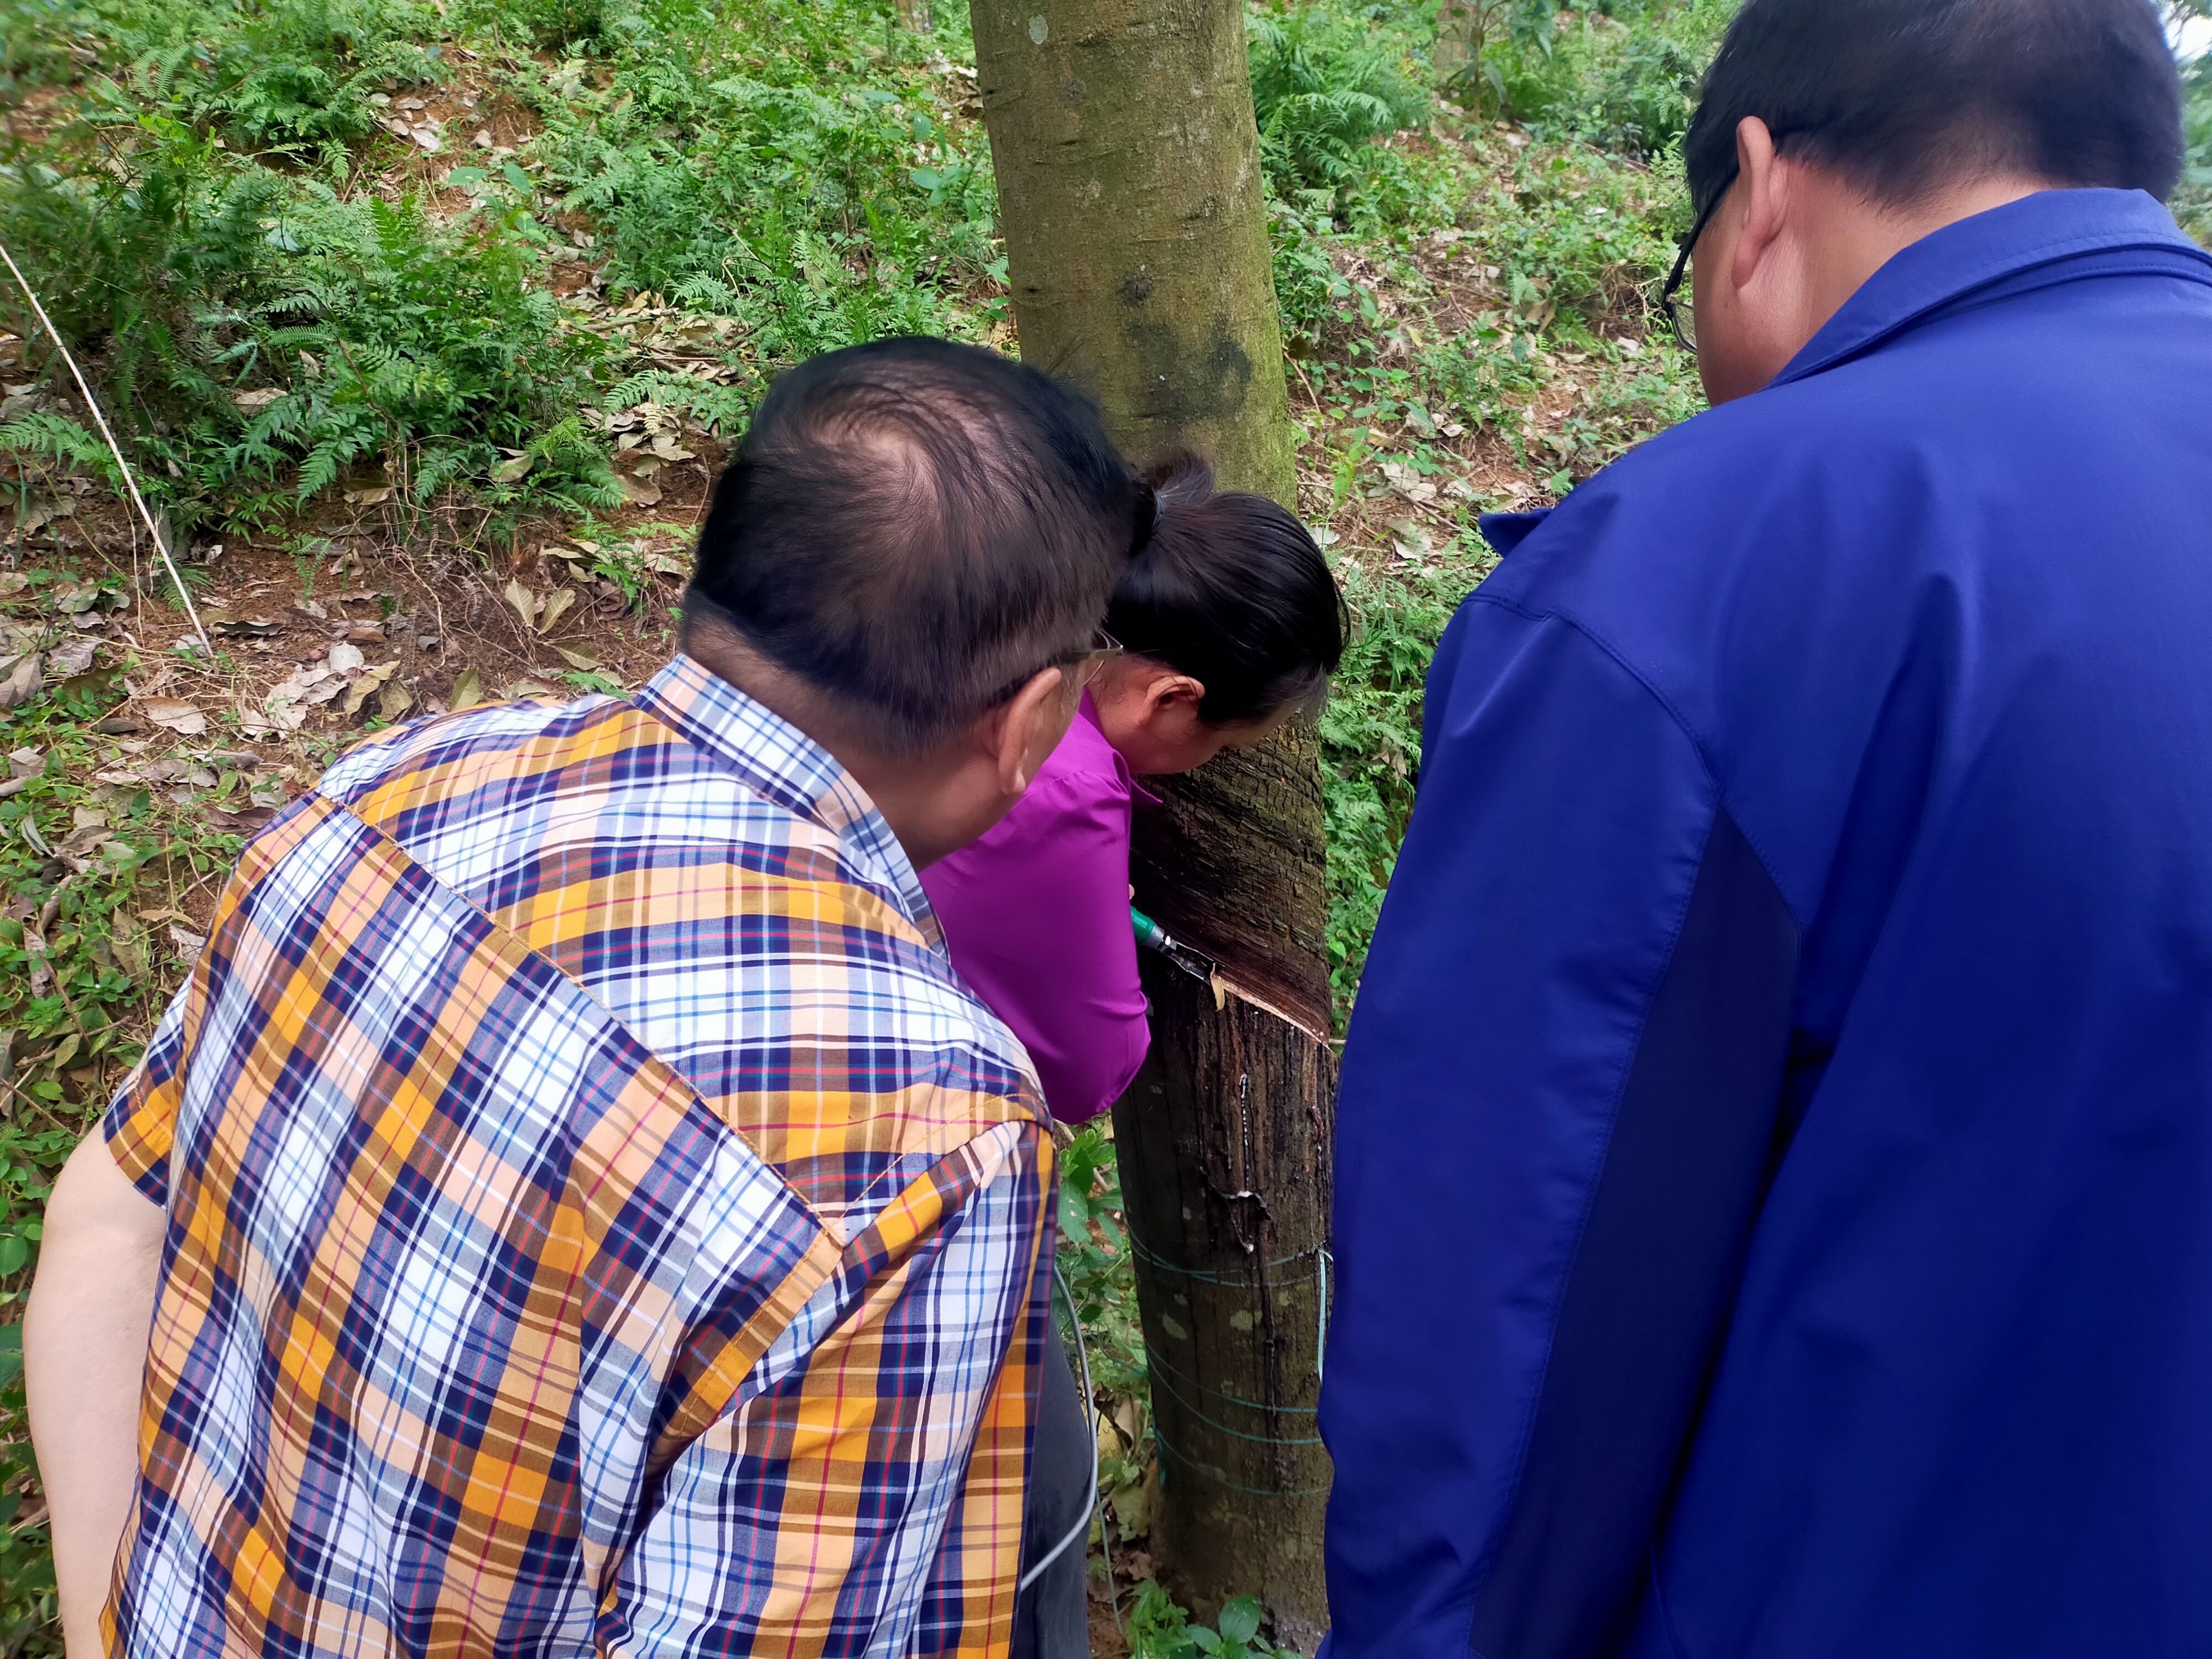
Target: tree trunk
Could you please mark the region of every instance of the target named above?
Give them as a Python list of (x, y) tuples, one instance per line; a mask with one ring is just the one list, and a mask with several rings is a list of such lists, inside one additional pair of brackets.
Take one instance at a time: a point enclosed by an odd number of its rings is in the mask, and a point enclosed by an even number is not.
[(978, 71), (1007, 246), (1014, 311), (1024, 361), (1079, 385), (1101, 404), (1120, 443), (1139, 461), (1173, 444), (1211, 455), (1224, 481), (1296, 504), (1293, 451), (1241, 10), (1237, 0), (971, 0)]
[(1474, 44), (1479, 23), (1473, 0), (1441, 0), (1437, 9), (1437, 33), (1431, 53), (1431, 66), (1440, 85), (1448, 85), (1469, 70), (1477, 55)]
[[(1240, 1593), (1261, 1596), (1282, 1638), (1310, 1650), (1328, 1623), (1320, 1547), (1329, 1465), (1316, 1437), (1334, 1083), (1325, 950), (1326, 898), (1316, 738), (1297, 726), (1260, 750), (1225, 757), (1190, 777), (1152, 781), (1163, 801), (1139, 811), (1132, 866), (1139, 905), (1224, 966), (1223, 995), (1147, 957), (1143, 971), (1152, 1008), (1153, 1052), (1115, 1117), (1165, 1486), (1154, 1528), (1154, 1555), (1170, 1589), (1204, 1614)], [(1261, 490), (1296, 508), (1294, 458), (1239, 0), (971, 0), (979, 76), (998, 183), (1022, 356), (1096, 397), (1118, 442), (1135, 459), (1184, 445), (1211, 456), (1224, 486)]]
[(1227, 1595), (1256, 1592), (1270, 1608), (1279, 1639), (1310, 1655), (1328, 1626), (1321, 1549), (1330, 1467), (1316, 1428), (1327, 1308), (1335, 1066), (1321, 931), (1325, 915), (1316, 744), (1309, 726), (1265, 749), (1228, 755), (1185, 780), (1139, 818), (1132, 869), (1140, 902), (1172, 933), (1218, 957), (1231, 986), (1224, 998), (1149, 951), (1142, 966), (1152, 1015), (1152, 1052), (1114, 1114), (1128, 1233), (1133, 1247), (1164, 1488), (1152, 1544), (1171, 1588), (1208, 1614)]

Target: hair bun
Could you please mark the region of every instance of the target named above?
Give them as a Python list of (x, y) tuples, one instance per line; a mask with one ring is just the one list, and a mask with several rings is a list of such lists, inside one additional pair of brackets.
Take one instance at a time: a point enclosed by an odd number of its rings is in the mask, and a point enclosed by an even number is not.
[(1164, 514), (1164, 504), (1151, 482), (1140, 476), (1133, 477), (1133, 531), (1130, 550), (1132, 556), (1142, 551), (1152, 539)]

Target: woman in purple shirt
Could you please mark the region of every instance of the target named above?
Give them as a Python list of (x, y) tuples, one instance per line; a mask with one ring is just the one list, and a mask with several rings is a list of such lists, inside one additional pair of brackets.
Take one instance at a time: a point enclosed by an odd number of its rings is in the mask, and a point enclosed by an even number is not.
[(1151, 471), (1158, 517), (1115, 593), (1105, 626), (1122, 648), (1094, 670), (1078, 719), (1013, 811), (980, 842), (930, 866), (921, 876), (958, 970), (1028, 1047), (1054, 1118), (1076, 1123), (1106, 1110), (1134, 1076), (1150, 1041), (1129, 912), (1128, 870), (1132, 800), (1142, 775), (1190, 771), (1221, 751), (1261, 742), (1294, 712), (1316, 708), (1342, 650), (1342, 603), (1322, 553), (1296, 515), (1257, 494), (1214, 491), (1210, 465), (1192, 455), (1176, 455)]

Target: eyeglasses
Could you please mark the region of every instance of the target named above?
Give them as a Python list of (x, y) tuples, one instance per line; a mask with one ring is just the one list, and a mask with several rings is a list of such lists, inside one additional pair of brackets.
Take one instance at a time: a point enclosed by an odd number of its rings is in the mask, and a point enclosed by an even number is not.
[(1127, 648), (1103, 627), (1094, 629), (1090, 644), (1081, 650), (1054, 659), (1053, 665), (1073, 668), (1079, 682), (1087, 684), (1097, 668), (1109, 659), (1125, 653)]
[(1697, 351), (1694, 307), (1679, 298), (1695, 247), (1736, 177), (1733, 168), (1698, 214), (1690, 232), (1680, 242), (1678, 257), (1660, 297), (1660, 306), (1678, 343), (1694, 356)]
[(1052, 658), (1040, 666), (1015, 678), (986, 702), (986, 708), (995, 708), (1012, 699), (1037, 674), (1048, 668), (1066, 668), (1079, 685), (1088, 685), (1103, 662), (1125, 653), (1126, 647), (1102, 627), (1094, 629), (1089, 644)]

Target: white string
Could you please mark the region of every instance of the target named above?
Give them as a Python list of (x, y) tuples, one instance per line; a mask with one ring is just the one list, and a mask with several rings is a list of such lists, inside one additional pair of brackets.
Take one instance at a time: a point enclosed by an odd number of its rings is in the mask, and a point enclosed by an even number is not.
[[(1087, 1535), (1099, 1499), (1097, 1452), (1095, 1444), (1090, 1449), (1091, 1483), (1083, 1516), (1052, 1551), (1022, 1576), (1018, 1583), (1018, 1594), (1025, 1590), (1079, 1538)], [(1056, 1261), (1054, 1265), (1054, 1278), (1069, 1310), (1076, 1338), (1083, 1387), (1084, 1419), (1087, 1425), (1096, 1423), (1096, 1410), (1080, 1316)], [(1047, 1340), (1058, 1340), (1048, 1321)]]
[(1316, 1364), (1316, 1377), (1317, 1385), (1324, 1381), (1323, 1367), (1330, 1306), (1328, 1278), (1331, 1253), (1325, 1246), (1316, 1249), (1316, 1262), (1318, 1279), (1318, 1324)]
[(28, 282), (3, 244), (0, 244), (0, 260), (3, 260), (75, 378), (78, 388), (120, 470), (129, 494), (176, 586), (190, 621), (210, 661), (215, 651), (165, 539), (143, 499), (130, 467), (84, 375)]

